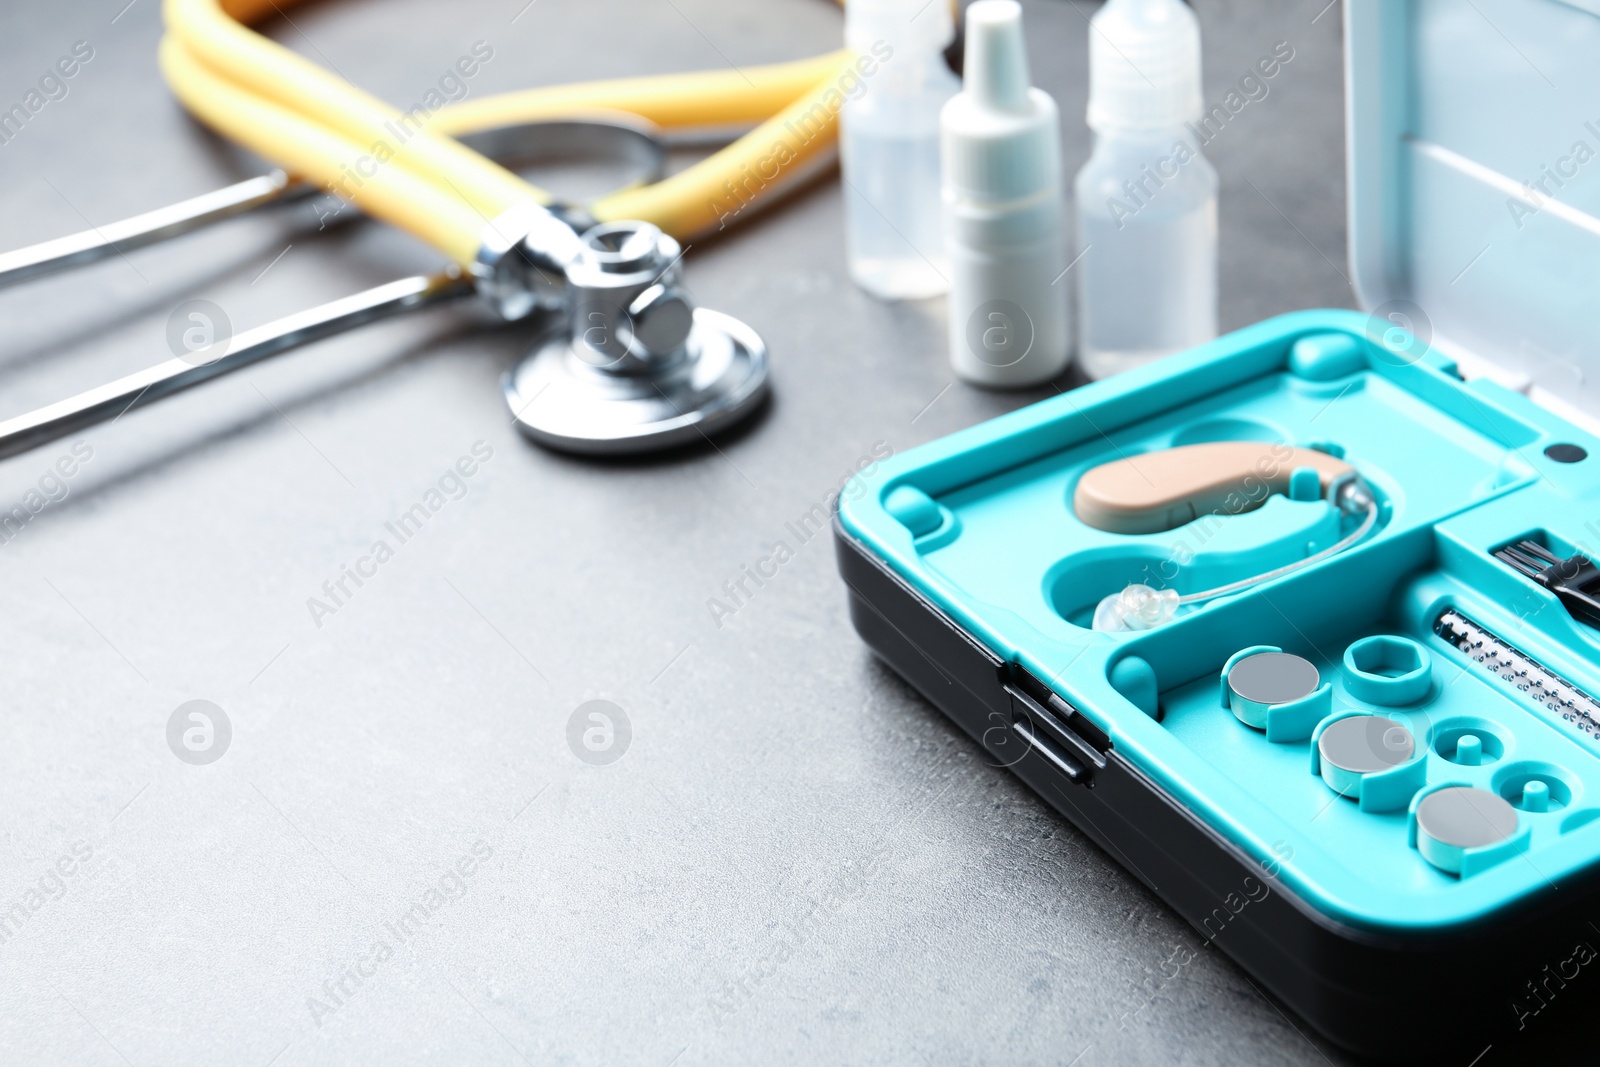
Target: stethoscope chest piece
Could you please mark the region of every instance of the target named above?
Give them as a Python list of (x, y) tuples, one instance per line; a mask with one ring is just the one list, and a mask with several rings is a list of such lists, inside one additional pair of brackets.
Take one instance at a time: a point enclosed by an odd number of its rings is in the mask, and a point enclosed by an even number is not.
[(671, 366), (630, 374), (590, 364), (579, 342), (570, 340), (564, 325), (505, 376), (506, 400), (522, 432), (537, 443), (557, 450), (588, 454), (629, 454), (660, 450), (707, 439), (752, 413), (767, 396), (768, 363), (765, 345), (753, 329), (729, 315), (697, 308), (683, 357)]
[(580, 257), (566, 266), (567, 296), (565, 309), (541, 334), (531, 353), (505, 376), (506, 400), (521, 431), (539, 444), (558, 450), (586, 454), (625, 454), (649, 452), (705, 440), (753, 413), (766, 397), (768, 376), (767, 348), (755, 330), (729, 315), (694, 307), (681, 287), (681, 255), (676, 242), (648, 223), (620, 222), (600, 225), (585, 233)]

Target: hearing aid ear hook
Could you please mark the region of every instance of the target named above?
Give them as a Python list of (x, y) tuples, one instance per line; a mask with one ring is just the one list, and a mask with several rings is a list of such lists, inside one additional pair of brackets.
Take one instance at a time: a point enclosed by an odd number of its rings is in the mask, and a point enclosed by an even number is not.
[(1323, 452), (1284, 445), (1253, 442), (1216, 442), (1186, 446), (1125, 458), (1092, 468), (1081, 477), (1074, 493), (1074, 512), (1086, 525), (1112, 533), (1139, 534), (1160, 532), (1181, 526), (1207, 513), (1238, 514), (1259, 508), (1273, 492), (1289, 492), (1296, 471), (1315, 471), (1321, 498), (1347, 516), (1364, 516), (1357, 529), (1331, 546), (1293, 563), (1232, 583), (1187, 595), (1134, 583), (1098, 602), (1091, 628), (1105, 632), (1152, 629), (1172, 620), (1182, 605), (1198, 603), (1278, 578), (1337, 554), (1363, 540), (1376, 524), (1380, 508), (1375, 493), (1353, 466)]

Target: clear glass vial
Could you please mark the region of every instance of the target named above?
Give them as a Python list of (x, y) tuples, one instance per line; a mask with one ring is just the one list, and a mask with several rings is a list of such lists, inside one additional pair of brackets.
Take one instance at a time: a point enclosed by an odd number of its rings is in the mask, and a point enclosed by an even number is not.
[(960, 90), (960, 81), (947, 67), (942, 53), (955, 35), (949, 8), (942, 0), (852, 0), (846, 7), (846, 42), (858, 55), (856, 84), (849, 88), (840, 115), (840, 146), (845, 202), (846, 244), (851, 278), (868, 293), (885, 300), (916, 299), (939, 295), (947, 290), (949, 272), (942, 245), (939, 156), (939, 115), (944, 103)]
[(1203, 154), (1191, 124), (1201, 114), (1199, 30), (1193, 12), (1180, 0), (1110, 0), (1092, 21), (1090, 58), (1091, 92), (1087, 119), (1096, 136), (1094, 152), (1075, 178), (1079, 360), (1088, 376), (1099, 379), (1215, 338), (1217, 331), (1217, 174)]

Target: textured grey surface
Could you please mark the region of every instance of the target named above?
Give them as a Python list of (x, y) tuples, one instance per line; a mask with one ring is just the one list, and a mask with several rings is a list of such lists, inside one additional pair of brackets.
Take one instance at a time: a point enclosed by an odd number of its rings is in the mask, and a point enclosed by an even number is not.
[[(524, 340), (473, 315), (443, 310), (324, 343), (83, 435), (92, 457), (0, 553), (5, 741), (0, 747), (0, 908), (25, 911), (0, 948), (0, 1062), (22, 1064), (531, 1062), (1250, 1063), (1343, 1062), (1126, 874), (1002, 771), (866, 652), (851, 630), (826, 537), (799, 543), (784, 526), (822, 500), (880, 442), (899, 451), (1044, 395), (993, 395), (950, 384), (937, 303), (889, 308), (863, 297), (844, 278), (839, 192), (828, 179), (780, 209), (688, 254), (689, 280), (703, 303), (745, 318), (769, 339), (777, 399), (754, 429), (707, 448), (648, 463), (583, 463), (528, 447), (509, 427), (497, 380)], [(816, 0), (717, 5), (709, 0), (477, 0), (314, 5), (272, 32), (394, 103), (412, 103), (477, 39), (496, 49), (473, 93), (603, 75), (749, 64), (814, 54), (839, 41), (838, 11)], [(322, 233), (302, 206), (0, 296), (5, 416), (164, 356), (167, 314), (191, 296), (216, 301), (238, 328), (435, 263), (434, 255), (375, 224)], [(8, 10), (0, 38), (0, 103), (9, 104), (78, 39), (95, 57), (0, 153), (0, 246), (13, 247), (145, 209), (254, 170), (187, 121), (156, 76), (157, 3), (117, 1)], [(1208, 149), (1223, 178), (1222, 325), (1229, 329), (1293, 308), (1345, 304), (1339, 9), (1314, 3), (1200, 0), (1211, 101), (1280, 40), (1295, 57)], [(1082, 162), (1086, 4), (1029, 3), (1035, 76), (1062, 104), (1069, 168)], [(481, 441), (493, 458), (342, 607), (315, 626), (306, 604)], [(192, 767), (167, 748), (168, 717), (196, 698), (225, 708), (233, 742), (216, 763)], [(632, 743), (607, 767), (582, 763), (568, 746), (568, 717), (592, 698), (624, 708)], [(795, 557), (719, 626), (707, 604), (782, 538)], [(0, 465), (0, 508), (23, 500), (66, 444)], [(393, 929), (417, 903), (438, 906), (401, 939)]]

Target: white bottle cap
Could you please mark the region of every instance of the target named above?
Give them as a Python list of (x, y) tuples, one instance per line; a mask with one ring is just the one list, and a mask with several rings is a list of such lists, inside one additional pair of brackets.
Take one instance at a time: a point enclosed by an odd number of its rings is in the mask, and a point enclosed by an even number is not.
[(1087, 124), (1096, 131), (1151, 131), (1172, 128), (1202, 117), (1200, 33), (1195, 13), (1181, 0), (1110, 0), (1092, 19), (1089, 34), (1090, 95), (1087, 111)]
[(893, 50), (917, 53), (942, 52), (954, 40), (955, 30), (950, 6), (947, 0), (850, 0), (845, 6), (845, 40), (847, 47), (859, 53), (868, 53), (880, 41), (888, 44)]
[(1061, 183), (1061, 159), (1058, 111), (1052, 99), (1041, 90), (1031, 88), (1021, 22), (1021, 7), (1013, 0), (979, 0), (967, 9), (963, 91), (946, 104), (940, 116), (944, 186), (959, 199), (994, 202), (1021, 199)]

